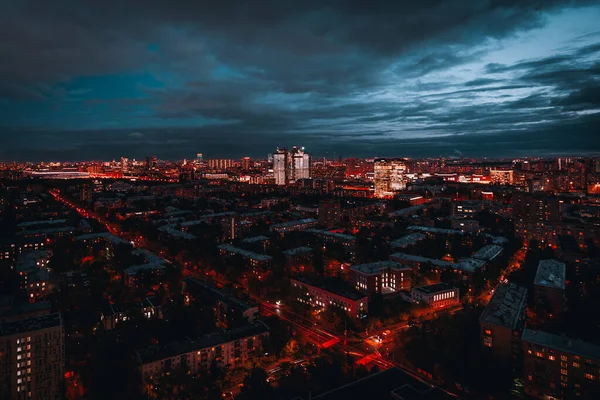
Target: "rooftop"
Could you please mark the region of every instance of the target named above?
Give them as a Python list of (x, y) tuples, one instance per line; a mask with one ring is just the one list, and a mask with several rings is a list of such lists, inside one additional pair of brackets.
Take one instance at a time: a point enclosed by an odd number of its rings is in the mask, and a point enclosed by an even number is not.
[(331, 278), (312, 279), (304, 276), (301, 277), (291, 278), (292, 281), (297, 281), (332, 293), (351, 300), (355, 301), (366, 298), (367, 296), (351, 287), (344, 281), (339, 279)]
[(566, 268), (565, 264), (553, 259), (547, 259), (539, 261), (537, 272), (535, 277), (534, 284), (536, 285), (565, 290), (565, 280)]
[(483, 269), (481, 268), (485, 267), (486, 262), (484, 260), (473, 258), (460, 258), (458, 264), (458, 269), (459, 269), (466, 272), (470, 272), (470, 273), (474, 272), (478, 269)]
[(176, 237), (178, 237), (187, 240), (192, 240), (196, 238), (196, 236), (192, 234), (173, 228), (169, 225), (164, 225), (166, 226), (159, 227), (158, 230), (166, 233), (171, 236)]
[(345, 241), (354, 241), (355, 237), (351, 235), (343, 234), (326, 230), (314, 229), (310, 228), (305, 230), (305, 232), (323, 236), (330, 237), (335, 239), (339, 239)]
[(406, 208), (402, 209), (392, 212), (388, 213), (388, 217), (392, 218), (394, 217), (398, 217), (411, 214), (414, 213), (419, 210), (425, 208), (425, 205), (416, 205)]
[(444, 292), (455, 289), (453, 286), (447, 285), (449, 284), (442, 282), (440, 282), (435, 284), (418, 287), (412, 290), (417, 291), (427, 295), (442, 292)]
[(460, 230), (446, 229), (440, 228), (435, 228), (424, 226), (409, 226), (407, 229), (411, 231), (419, 231), (421, 232), (432, 233), (450, 235), (462, 235), (466, 232), (464, 232)]
[(426, 237), (423, 233), (413, 233), (408, 235), (407, 235), (395, 240), (390, 243), (392, 248), (403, 248), (418, 242), (427, 238)]
[(244, 243), (258, 243), (269, 240), (269, 238), (265, 236), (261, 235), (258, 236), (250, 237), (242, 240), (241, 242)]
[(377, 274), (384, 270), (390, 269), (403, 270), (407, 270), (411, 268), (390, 260), (385, 260), (387, 261), (382, 261), (363, 264), (352, 265), (349, 269), (357, 271), (363, 274), (369, 274), (367, 275)]
[(472, 257), (478, 259), (488, 261), (492, 260), (500, 254), (504, 249), (500, 246), (492, 244), (493, 245), (487, 245), (478, 250)]
[(110, 241), (114, 244), (123, 244), (128, 243), (128, 242), (117, 236), (110, 234), (112, 233), (106, 232), (102, 232), (100, 233), (93, 233), (77, 236), (76, 239), (79, 240), (83, 241), (93, 239), (104, 239)]
[(45, 315), (37, 317), (29, 318), (22, 320), (7, 322), (0, 324), (0, 337), (13, 335), (56, 327), (62, 326), (62, 319), (59, 312), (53, 314)]
[(219, 249), (224, 250), (231, 253), (239, 255), (246, 258), (255, 260), (260, 261), (265, 261), (272, 260), (272, 257), (270, 256), (257, 253), (228, 244), (223, 244), (218, 246)]
[(390, 255), (390, 259), (392, 260), (396, 259), (416, 262), (423, 263), (428, 262), (435, 266), (440, 267), (449, 267), (456, 268), (457, 264), (442, 260), (434, 259), (429, 258), (421, 256), (408, 254), (404, 253), (394, 253)]
[(565, 352), (600, 361), (600, 346), (581, 341), (568, 338), (563, 336), (541, 331), (525, 329), (522, 336), (522, 341), (533, 343), (543, 346), (550, 347)]
[(526, 288), (519, 286), (513, 283), (503, 284), (498, 286), (493, 296), (480, 317), (480, 321), (495, 325), (507, 327), (514, 330), (518, 327), (519, 320), (525, 305), (527, 291)]
[(392, 368), (374, 374), (329, 391), (313, 398), (316, 400), (362, 400), (366, 399), (389, 400), (415, 400), (419, 399), (426, 400), (445, 400), (453, 398), (439, 389), (431, 386), (397, 368)]
[(270, 230), (273, 230), (292, 227), (301, 225), (310, 224), (316, 224), (317, 222), (318, 221), (312, 218), (304, 218), (306, 219), (294, 220), (272, 225)]
[(137, 353), (142, 364), (148, 363), (173, 357), (179, 355), (197, 351), (247, 337), (263, 334), (269, 332), (268, 327), (260, 321), (232, 330), (212, 333), (195, 339), (182, 342), (171, 343), (164, 346), (154, 346), (139, 350)]
[(284, 255), (288, 256), (292, 256), (302, 254), (308, 254), (308, 253), (312, 254), (313, 250), (311, 247), (303, 246), (304, 247), (299, 247), (287, 250), (282, 252)]
[(67, 222), (67, 220), (65, 219), (58, 219), (54, 220), (50, 220), (32, 221), (22, 222), (17, 225), (18, 228), (28, 228), (33, 226), (44, 225), (54, 225), (63, 224)]

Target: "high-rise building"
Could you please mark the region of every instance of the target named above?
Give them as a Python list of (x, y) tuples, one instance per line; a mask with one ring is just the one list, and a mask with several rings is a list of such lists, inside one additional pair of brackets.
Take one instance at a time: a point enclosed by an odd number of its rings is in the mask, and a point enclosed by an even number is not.
[(198, 164), (202, 164), (203, 162), (203, 154), (201, 153), (197, 153), (196, 159), (196, 163)]
[(244, 170), (248, 170), (252, 168), (252, 163), (250, 157), (243, 157), (241, 160), (241, 168)]
[(339, 199), (326, 199), (321, 201), (320, 200), (318, 214), (319, 223), (322, 227), (329, 228), (336, 226), (340, 222), (341, 216), (341, 207)]
[(502, 185), (512, 185), (514, 181), (513, 170), (511, 169), (490, 169), (490, 178), (492, 183)]
[(146, 170), (150, 171), (151, 170), (155, 169), (157, 164), (157, 160), (156, 156), (149, 156), (147, 157), (146, 158)]
[(545, 307), (548, 312), (554, 315), (558, 315), (563, 311), (565, 304), (565, 292), (566, 270), (566, 264), (553, 259), (547, 259), (539, 262), (534, 284), (534, 294), (535, 304), (541, 307)]
[(375, 197), (392, 197), (396, 191), (403, 190), (406, 188), (407, 180), (405, 173), (406, 173), (406, 165), (403, 160), (391, 159), (376, 159), (374, 163), (374, 181)]
[(0, 398), (15, 399), (61, 399), (61, 382), (64, 371), (64, 330), (61, 317), (59, 313), (40, 316), (7, 322), (0, 324)]
[(286, 148), (278, 148), (273, 157), (273, 171), (276, 185), (285, 185), (293, 183), (300, 179), (310, 179), (310, 164), (311, 162), (310, 155), (305, 152), (304, 149), (294, 146), (291, 151)]

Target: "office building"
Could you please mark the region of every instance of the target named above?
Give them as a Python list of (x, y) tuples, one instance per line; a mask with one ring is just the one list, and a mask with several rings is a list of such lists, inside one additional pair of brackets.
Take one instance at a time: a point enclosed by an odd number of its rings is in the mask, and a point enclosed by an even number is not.
[(0, 388), (0, 398), (15, 399), (36, 399), (40, 400), (55, 399), (61, 399), (61, 383), (64, 371), (64, 331), (62, 319), (59, 313), (55, 313), (41, 316), (7, 322), (0, 324)]
[(319, 206), (318, 213), (319, 225), (325, 228), (331, 228), (339, 224), (341, 217), (341, 207), (339, 199), (326, 199), (320, 201)]
[(545, 308), (550, 314), (555, 316), (559, 314), (564, 310), (565, 302), (565, 291), (566, 269), (565, 264), (553, 259), (547, 259), (539, 262), (537, 271), (534, 282), (534, 298), (536, 306)]
[(351, 265), (349, 275), (351, 285), (359, 291), (369, 295), (374, 294), (380, 294), (387, 295), (396, 293), (400, 291), (409, 291), (411, 283), (410, 276), (410, 267), (405, 266), (393, 261), (381, 261), (372, 263)]
[(290, 281), (297, 294), (296, 300), (301, 303), (309, 305), (316, 308), (326, 308), (331, 306), (340, 308), (349, 314), (352, 318), (362, 318), (367, 316), (368, 312), (368, 296), (361, 293), (348, 286), (345, 282), (335, 279), (312, 279), (305, 277), (298, 277), (296, 278), (291, 278)]
[(600, 346), (542, 331), (525, 329), (522, 335), (524, 378), (524, 391), (527, 396), (540, 399), (566, 399), (570, 398), (593, 399), (600, 399)]
[(305, 152), (303, 146), (302, 148), (294, 146), (291, 151), (286, 148), (278, 148), (273, 156), (273, 172), (276, 185), (286, 185), (294, 183), (300, 179), (310, 179), (310, 166), (311, 160), (310, 155)]
[(490, 349), (496, 358), (501, 359), (506, 361), (512, 358), (518, 358), (520, 354), (520, 339), (521, 333), (524, 327), (527, 291), (526, 289), (513, 283), (499, 285), (495, 291), (491, 299), (479, 319), (480, 325), (480, 334), (483, 346)]
[(406, 173), (407, 171), (406, 166), (403, 160), (391, 159), (376, 159), (374, 163), (374, 195), (377, 197), (392, 197), (398, 191), (406, 189), (407, 180)]
[(433, 308), (442, 308), (454, 306), (460, 303), (458, 288), (453, 287), (445, 283), (441, 282), (439, 283), (413, 288), (411, 292), (411, 298), (413, 302), (418, 303), (426, 304)]

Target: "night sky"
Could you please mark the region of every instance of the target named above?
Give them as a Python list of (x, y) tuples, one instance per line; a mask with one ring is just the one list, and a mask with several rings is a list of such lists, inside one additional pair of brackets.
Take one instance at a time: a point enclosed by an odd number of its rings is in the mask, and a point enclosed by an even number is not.
[(0, 160), (58, 160), (107, 159), (153, 155), (171, 159), (192, 158), (199, 151), (207, 157), (265, 156), (277, 146), (300, 144), (316, 156), (505, 156), (582, 154), (600, 151), (600, 6), (597, 1), (503, 0), (312, 1), (258, 0), (241, 1), (155, 0), (5, 0), (0, 5)]

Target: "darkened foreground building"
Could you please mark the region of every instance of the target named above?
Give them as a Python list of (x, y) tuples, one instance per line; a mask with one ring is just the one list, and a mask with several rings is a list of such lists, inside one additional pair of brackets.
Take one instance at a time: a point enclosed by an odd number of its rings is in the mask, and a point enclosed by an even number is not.
[(0, 324), (0, 398), (13, 399), (61, 399), (61, 382), (64, 371), (64, 330), (60, 313), (55, 313), (36, 317), (7, 322)]
[(155, 346), (139, 350), (136, 354), (142, 378), (146, 382), (149, 378), (159, 376), (164, 372), (182, 369), (193, 374), (199, 373), (208, 369), (214, 360), (218, 365), (229, 366), (240, 366), (253, 356), (259, 356), (263, 349), (263, 342), (269, 338), (269, 329), (263, 322), (259, 321), (232, 330), (210, 334), (191, 340), (169, 344), (164, 346)]
[(525, 329), (522, 336), (524, 356), (525, 394), (541, 399), (558, 399), (569, 398), (596, 399), (600, 398), (600, 382), (599, 378), (600, 356), (600, 346), (541, 331)]
[(499, 285), (480, 318), (480, 333), (483, 346), (491, 349), (495, 357), (508, 361), (512, 358), (518, 358), (520, 350), (520, 338), (522, 330), (524, 327), (527, 289), (512, 283)]
[(335, 389), (315, 397), (314, 400), (423, 400), (449, 400), (455, 398), (435, 386), (433, 387), (409, 375), (398, 368), (391, 368)]

